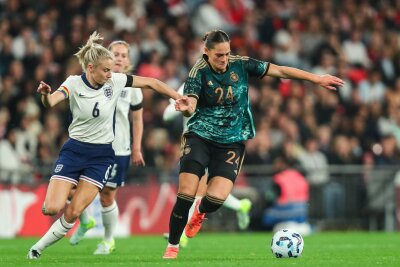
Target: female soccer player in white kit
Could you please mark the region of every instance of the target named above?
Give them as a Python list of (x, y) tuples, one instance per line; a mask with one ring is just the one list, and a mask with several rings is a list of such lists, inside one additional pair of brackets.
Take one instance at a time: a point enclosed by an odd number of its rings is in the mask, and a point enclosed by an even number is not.
[[(250, 200), (246, 198), (240, 200), (231, 194), (229, 194), (223, 205), (225, 207), (236, 211), (239, 229), (244, 230), (248, 228), (250, 221), (249, 213), (251, 208), (252, 204)], [(174, 119), (179, 116), (182, 116), (181, 112), (175, 110), (175, 105), (174, 101), (170, 101), (170, 102), (166, 109), (164, 110), (163, 119), (166, 122), (170, 121)], [(196, 193), (196, 200), (201, 198), (205, 195), (207, 187), (207, 182), (206, 173), (201, 179), (198, 189)], [(188, 242), (188, 238), (185, 234), (185, 232), (183, 232), (179, 243), (180, 247), (186, 247)], [(190, 118), (183, 117), (183, 132), (187, 132), (187, 122)], [(195, 205), (195, 201), (189, 211), (189, 218), (191, 218), (194, 211)], [(184, 82), (179, 88), (177, 92), (183, 96)]]
[(55, 215), (63, 209), (71, 189), (76, 185), (76, 191), (72, 200), (60, 218), (56, 220), (44, 236), (29, 249), (27, 259), (39, 259), (42, 251), (62, 238), (73, 227), (76, 220), (82, 212), (93, 200), (99, 191), (102, 190), (107, 181), (114, 162), (114, 151), (111, 144), (114, 139), (114, 115), (118, 99), (122, 91), (126, 87), (150, 88), (174, 99), (182, 97), (173, 89), (164, 83), (155, 79), (112, 72), (114, 61), (114, 54), (99, 43), (102, 39), (95, 31), (84, 46), (75, 54), (85, 72), (81, 76), (75, 75), (71, 76), (54, 92), (50, 94), (51, 90), (50, 86), (41, 81), (37, 91), (42, 95), (41, 99), (45, 107), (52, 107), (65, 99), (69, 100), (73, 120), (69, 127), (69, 138), (63, 146), (61, 150), (49, 183), (42, 211), (43, 215)]
[[(132, 153), (132, 163), (137, 166), (145, 164), (141, 151), (141, 144), (143, 133), (143, 110), (142, 105), (143, 95), (141, 89), (137, 88), (133, 90), (130, 88), (124, 88), (119, 97), (116, 111), (115, 132), (115, 138), (112, 144), (115, 154), (115, 162), (111, 171), (111, 176), (107, 182), (104, 189), (100, 192), (100, 200), (102, 207), (102, 220), (104, 228), (104, 236), (102, 241), (98, 244), (97, 248), (94, 252), (95, 255), (107, 255), (115, 250), (115, 246), (114, 233), (118, 222), (119, 210), (115, 200), (118, 187), (124, 186), (125, 182), (125, 176), (128, 170), (131, 156)], [(112, 71), (116, 73), (127, 73), (132, 69), (129, 58), (129, 43), (119, 40), (111, 43), (108, 48), (114, 55), (115, 63)], [(87, 210), (84, 210), (79, 218), (80, 222), (78, 229), (70, 238), (70, 245), (77, 245), (82, 239), (87, 231), (95, 226), (96, 223), (93, 217), (89, 216)], [(129, 123), (129, 113), (131, 113), (132, 119), (132, 129), (133, 143), (131, 150), (130, 143), (131, 137)]]

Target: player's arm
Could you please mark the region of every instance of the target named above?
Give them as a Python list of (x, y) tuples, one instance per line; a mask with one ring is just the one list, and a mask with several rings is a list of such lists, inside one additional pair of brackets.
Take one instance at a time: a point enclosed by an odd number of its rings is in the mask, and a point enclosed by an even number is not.
[(137, 87), (145, 89), (150, 88), (160, 93), (176, 100), (182, 97), (181, 96), (180, 94), (179, 94), (172, 88), (163, 82), (157, 79), (146, 77), (138, 76), (134, 75), (132, 80), (132, 84), (131, 85), (127, 84), (128, 87)]
[(132, 151), (132, 161), (134, 165), (139, 166), (145, 166), (145, 162), (141, 151), (141, 146), (143, 134), (143, 108), (139, 108), (141, 109), (134, 110), (131, 112), (132, 124), (132, 134), (133, 138)]
[(176, 100), (175, 109), (182, 112), (182, 114), (186, 117), (191, 117), (195, 111), (197, 106), (197, 98), (196, 98), (192, 96), (184, 96), (180, 99)]
[(323, 87), (330, 90), (336, 90), (336, 87), (344, 85), (344, 81), (337, 77), (330, 75), (318, 75), (305, 71), (295, 68), (284, 66), (280, 66), (270, 63), (267, 74), (266, 75), (274, 77), (290, 79), (297, 79), (310, 81)]
[(52, 93), (51, 92), (51, 87), (47, 84), (42, 81), (41, 81), (38, 87), (37, 92), (41, 94), (41, 100), (43, 104), (46, 108), (52, 107), (62, 101), (66, 98), (65, 94), (58, 90)]

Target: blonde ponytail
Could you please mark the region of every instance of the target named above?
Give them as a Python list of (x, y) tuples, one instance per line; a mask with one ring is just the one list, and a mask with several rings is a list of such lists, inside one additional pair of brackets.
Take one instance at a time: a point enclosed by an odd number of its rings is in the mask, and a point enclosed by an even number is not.
[(78, 60), (81, 65), (83, 70), (86, 70), (87, 67), (90, 63), (96, 66), (99, 60), (106, 59), (110, 59), (114, 60), (114, 56), (111, 52), (101, 45), (103, 39), (95, 30), (90, 36), (86, 44), (82, 47), (80, 49), (77, 53), (73, 54), (78, 58)]

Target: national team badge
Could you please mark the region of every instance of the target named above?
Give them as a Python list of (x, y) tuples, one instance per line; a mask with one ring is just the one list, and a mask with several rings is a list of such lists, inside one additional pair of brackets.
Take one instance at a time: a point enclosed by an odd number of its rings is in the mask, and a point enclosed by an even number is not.
[(103, 91), (105, 96), (106, 96), (108, 100), (112, 100), (111, 99), (113, 95), (113, 91), (111, 86), (109, 85), (104, 87), (103, 86)]
[(231, 72), (230, 74), (230, 78), (233, 82), (237, 82), (239, 78), (237, 74), (235, 72)]
[(59, 164), (57, 165), (56, 166), (54, 172), (57, 173), (61, 171), (63, 167), (63, 164)]

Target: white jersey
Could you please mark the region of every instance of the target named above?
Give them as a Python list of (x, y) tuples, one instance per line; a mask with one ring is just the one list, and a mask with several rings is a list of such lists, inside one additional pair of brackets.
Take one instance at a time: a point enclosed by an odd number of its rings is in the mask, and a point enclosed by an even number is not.
[[(173, 99), (169, 99), (170, 102), (166, 109), (164, 111), (163, 116), (163, 120), (166, 121), (170, 121), (174, 119), (178, 116), (182, 115), (183, 114), (179, 111), (176, 111), (175, 108), (175, 102)], [(189, 117), (187, 117), (183, 116), (183, 132), (186, 132), (187, 128), (187, 123), (189, 119)], [(185, 83), (183, 83), (179, 88), (177, 92), (182, 95), (183, 95), (183, 92)]]
[(116, 119), (115, 130), (115, 139), (112, 145), (116, 155), (121, 156), (126, 156), (131, 154), (131, 139), (129, 117), (130, 110), (137, 110), (142, 108), (143, 95), (140, 88), (133, 88), (127, 87), (121, 91), (117, 105)]
[(112, 73), (112, 77), (100, 88), (96, 89), (91, 86), (87, 80), (85, 74), (69, 76), (65, 82), (61, 86), (58, 90), (64, 93), (69, 100), (70, 108), (73, 120), (68, 129), (70, 138), (83, 142), (98, 144), (104, 144), (111, 143), (114, 139), (114, 118), (117, 102), (122, 90), (126, 87), (127, 75), (119, 73)]

